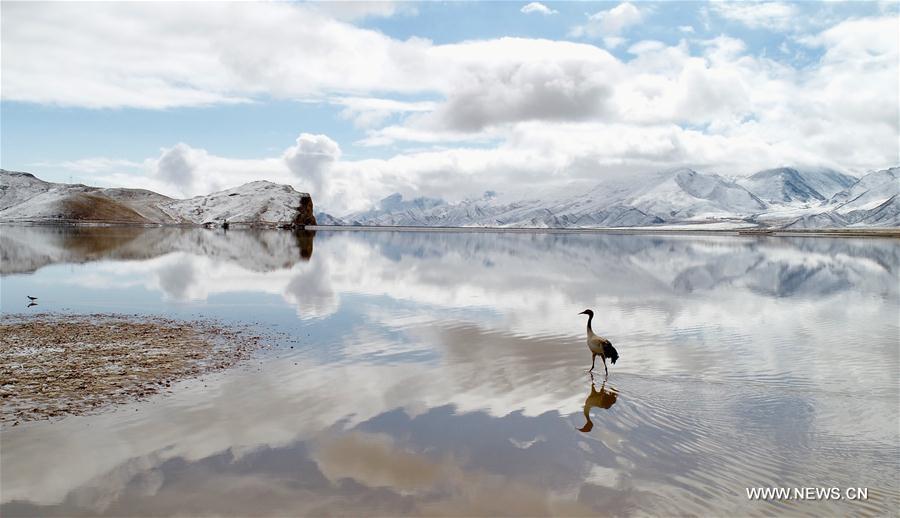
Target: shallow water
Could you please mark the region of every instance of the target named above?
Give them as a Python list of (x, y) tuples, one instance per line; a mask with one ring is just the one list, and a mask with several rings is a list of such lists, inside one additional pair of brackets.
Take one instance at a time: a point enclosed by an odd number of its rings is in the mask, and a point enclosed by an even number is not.
[[(892, 514), (900, 507), (900, 290), (900, 241), (876, 239), (673, 236), (533, 233), (321, 232), (317, 234), (126, 228), (70, 229), (3, 226), (0, 230), (3, 313), (137, 313), (249, 323), (282, 338), (236, 370), (178, 384), (171, 393), (91, 415), (5, 427), (0, 438), (1, 515), (263, 515), (267, 514), (640, 515)], [(867, 487), (867, 501), (748, 500), (748, 487)], [(585, 307), (595, 309), (594, 330), (612, 340), (621, 356), (608, 375), (586, 372), (592, 359), (584, 344)], [(26, 308), (26, 295), (38, 296), (38, 306)]]

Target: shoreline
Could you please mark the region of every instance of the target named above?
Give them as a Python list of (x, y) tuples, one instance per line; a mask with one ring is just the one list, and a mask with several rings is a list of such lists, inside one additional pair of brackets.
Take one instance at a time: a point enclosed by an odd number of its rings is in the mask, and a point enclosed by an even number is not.
[(900, 238), (900, 228), (812, 229), (777, 229), (743, 228), (726, 229), (629, 227), (579, 228), (531, 228), (509, 227), (444, 227), (386, 226), (315, 225), (308, 225), (304, 229), (314, 231), (368, 231), (391, 232), (436, 232), (459, 233), (546, 233), (569, 234), (635, 234), (704, 235), (799, 237), (877, 237)]
[(155, 395), (169, 392), (173, 383), (228, 369), (250, 358), (262, 345), (263, 338), (249, 329), (204, 319), (175, 319), (151, 315), (143, 316), (109, 313), (66, 315), (42, 313), (34, 315), (4, 314), (0, 320), (0, 387), (0, 426), (5, 427), (36, 420), (55, 420), (66, 416), (91, 414), (120, 404), (146, 400)]

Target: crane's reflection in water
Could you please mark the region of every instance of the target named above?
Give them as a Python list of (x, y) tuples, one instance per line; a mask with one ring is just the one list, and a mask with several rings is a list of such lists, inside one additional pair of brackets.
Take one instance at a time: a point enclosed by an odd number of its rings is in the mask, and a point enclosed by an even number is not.
[(596, 388), (593, 373), (590, 373), (590, 392), (585, 401), (583, 412), (585, 419), (585, 423), (583, 427), (579, 428), (579, 431), (587, 433), (593, 429), (594, 424), (590, 416), (591, 409), (596, 408), (607, 410), (611, 408), (617, 401), (618, 395), (618, 391), (611, 387), (607, 388), (607, 380), (605, 377), (598, 392)]

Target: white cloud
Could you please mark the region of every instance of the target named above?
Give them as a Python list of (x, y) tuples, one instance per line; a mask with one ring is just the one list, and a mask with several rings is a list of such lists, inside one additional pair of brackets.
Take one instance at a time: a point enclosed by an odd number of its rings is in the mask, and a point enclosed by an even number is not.
[[(5, 6), (2, 19), (3, 67), (3, 99), (10, 100), (98, 108), (131, 107), (152, 109), (247, 102), (261, 96), (291, 99), (379, 91), (409, 93), (439, 90), (444, 78), (440, 63), (431, 64), (426, 53), (431, 43), (417, 39), (401, 41), (336, 20), (307, 4), (273, 3), (225, 3), (210, 11), (209, 5), (184, 3), (17, 4)], [(65, 78), (65, 88), (60, 88), (59, 78)]]
[(421, 126), (460, 131), (477, 131), (491, 125), (530, 120), (576, 120), (602, 117), (612, 90), (611, 78), (595, 73), (599, 67), (615, 68), (614, 60), (609, 57), (605, 67), (601, 62), (605, 56), (593, 63), (577, 62), (543, 61), (504, 64), (472, 73), (434, 111), (416, 119)]
[(600, 11), (589, 16), (585, 24), (573, 27), (570, 31), (570, 35), (574, 37), (583, 37), (594, 38), (619, 36), (627, 27), (641, 23), (644, 17), (644, 12), (633, 4), (628, 2), (624, 2), (607, 11)]
[(103, 157), (92, 157), (55, 163), (51, 162), (36, 162), (27, 165), (34, 167), (58, 167), (72, 172), (92, 174), (95, 173), (104, 173), (117, 170), (139, 170), (145, 167), (145, 163), (122, 159), (115, 159)]
[(437, 103), (429, 101), (412, 102), (389, 99), (357, 97), (339, 97), (331, 100), (333, 104), (345, 106), (340, 115), (344, 118), (353, 120), (355, 126), (361, 128), (370, 128), (381, 124), (390, 117), (397, 114), (405, 114), (417, 112), (426, 112), (434, 110)]
[(792, 24), (797, 23), (798, 11), (794, 5), (781, 2), (766, 2), (750, 1), (744, 2), (722, 1), (715, 1), (710, 4), (714, 13), (726, 19), (739, 22), (751, 28), (762, 28), (772, 30), (785, 30), (790, 28)]
[(679, 31), (685, 33), (694, 33), (695, 31), (694, 27), (689, 25), (681, 25), (683, 26), (678, 26)]
[(543, 15), (548, 15), (557, 14), (558, 11), (549, 8), (543, 4), (539, 2), (531, 2), (521, 8), (520, 12), (525, 13), (523, 14), (539, 13)]
[[(898, 153), (898, 27), (896, 15), (848, 20), (795, 42), (821, 50), (822, 60), (802, 69), (750, 54), (744, 41), (726, 35), (672, 45), (645, 40), (629, 45), (629, 60), (621, 60), (595, 45), (542, 39), (500, 38), (439, 45), (418, 38), (402, 41), (325, 16), (322, 12), (292, 3), (226, 4), (214, 11), (191, 4), (53, 4), (4, 4), (2, 94), (4, 99), (95, 107), (166, 107), (217, 102), (256, 102), (270, 98), (311, 99), (343, 106), (342, 115), (367, 131), (361, 145), (407, 144), (456, 147), (400, 151), (388, 159), (350, 160), (341, 157), (341, 146), (324, 135), (303, 135), (283, 154), (255, 159), (236, 159), (213, 155), (183, 142), (147, 159), (137, 175), (122, 172), (135, 164), (82, 162), (82, 170), (104, 175), (104, 181), (151, 188), (175, 196), (200, 194), (264, 178), (312, 192), (319, 206), (336, 213), (358, 209), (390, 193), (462, 198), (504, 185), (525, 185), (533, 189), (563, 185), (568, 181), (588, 182), (597, 175), (668, 167), (680, 163), (699, 164), (733, 174), (792, 162), (815, 163), (856, 171), (896, 164)], [(616, 45), (623, 45), (627, 28), (643, 19), (642, 9), (626, 3), (592, 16), (592, 30)]]
[(159, 180), (175, 187), (180, 193), (191, 192), (195, 179), (196, 164), (205, 158), (206, 152), (202, 150), (195, 150), (182, 142), (169, 149), (164, 149), (160, 157), (156, 162), (155, 173)]
[(417, 9), (411, 2), (385, 1), (376, 1), (368, 0), (364, 1), (350, 0), (349, 1), (309, 2), (306, 6), (328, 15), (337, 19), (352, 21), (367, 18), (388, 18), (396, 15), (405, 16), (412, 16), (417, 14)]
[(295, 145), (287, 149), (282, 156), (289, 170), (297, 177), (308, 180), (313, 187), (312, 191), (320, 193), (324, 176), (335, 162), (341, 157), (340, 146), (326, 135), (302, 133), (296, 140)]

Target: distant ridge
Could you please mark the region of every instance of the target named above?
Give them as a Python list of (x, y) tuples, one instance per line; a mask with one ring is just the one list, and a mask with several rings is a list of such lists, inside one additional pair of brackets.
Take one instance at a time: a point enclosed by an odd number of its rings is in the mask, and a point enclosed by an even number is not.
[(312, 225), (316, 223), (310, 194), (295, 191), (291, 186), (264, 181), (256, 181), (231, 189), (183, 200), (171, 198), (145, 189), (101, 188), (77, 184), (52, 183), (41, 180), (29, 173), (0, 170), (0, 222), (126, 224), (160, 225), (221, 226), (226, 222), (231, 226), (267, 227)]
[(319, 219), (329, 225), (433, 227), (582, 228), (605, 228), (691, 225), (712, 228), (782, 228), (805, 229), (840, 228), (900, 228), (900, 167), (871, 172), (859, 178), (829, 169), (808, 169), (785, 167), (761, 171), (745, 178), (735, 179), (685, 168), (670, 170), (643, 177), (628, 183), (621, 180), (601, 182), (592, 189), (557, 199), (527, 199), (501, 202), (492, 190), (480, 198), (451, 203), (435, 198), (404, 200), (400, 194), (391, 195), (369, 210), (338, 217), (321, 212)]

